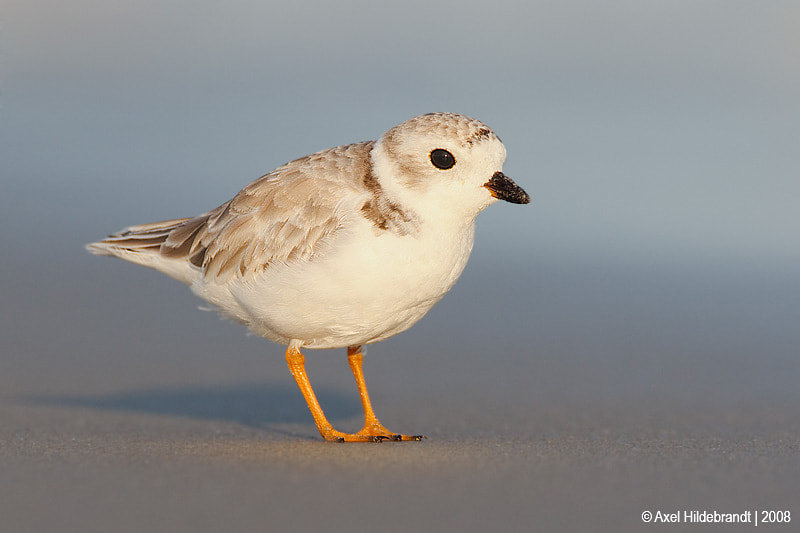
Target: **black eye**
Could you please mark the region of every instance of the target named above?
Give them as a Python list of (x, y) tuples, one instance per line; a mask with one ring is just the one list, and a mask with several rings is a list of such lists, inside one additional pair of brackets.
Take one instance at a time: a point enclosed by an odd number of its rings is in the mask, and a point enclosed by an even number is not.
[(455, 159), (452, 154), (448, 151), (443, 149), (434, 149), (430, 154), (430, 159), (433, 165), (440, 169), (444, 170), (452, 168), (456, 163)]

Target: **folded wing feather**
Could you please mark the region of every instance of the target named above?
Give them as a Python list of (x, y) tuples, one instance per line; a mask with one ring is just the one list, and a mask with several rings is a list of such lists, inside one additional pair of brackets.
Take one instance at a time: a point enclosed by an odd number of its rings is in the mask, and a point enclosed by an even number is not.
[(293, 161), (247, 185), (231, 200), (215, 209), (197, 217), (133, 226), (88, 247), (92, 252), (114, 255), (129, 259), (132, 252), (159, 254), (166, 258), (187, 261), (203, 271), (205, 277), (223, 280), (235, 275), (244, 276), (267, 268), (277, 262), (310, 260), (323, 242), (334, 237), (345, 214), (341, 208), (345, 197), (357, 198), (364, 189), (363, 178), (369, 167), (369, 152), (373, 143), (368, 142), (338, 147)]

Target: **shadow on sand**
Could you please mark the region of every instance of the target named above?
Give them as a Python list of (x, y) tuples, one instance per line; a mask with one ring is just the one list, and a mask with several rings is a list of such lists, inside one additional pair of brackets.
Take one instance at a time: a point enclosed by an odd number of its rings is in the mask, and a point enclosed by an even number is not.
[[(264, 428), (276, 423), (308, 423), (313, 425), (313, 421), (301, 393), (297, 388), (282, 384), (238, 384), (230, 386), (193, 386), (136, 390), (104, 395), (48, 395), (22, 398), (27, 403), (65, 407), (74, 406), (114, 411), (146, 413), (239, 423), (246, 426)], [(347, 418), (361, 413), (361, 407), (356, 393), (349, 394), (340, 390), (321, 388), (315, 390), (322, 405), (331, 420)]]

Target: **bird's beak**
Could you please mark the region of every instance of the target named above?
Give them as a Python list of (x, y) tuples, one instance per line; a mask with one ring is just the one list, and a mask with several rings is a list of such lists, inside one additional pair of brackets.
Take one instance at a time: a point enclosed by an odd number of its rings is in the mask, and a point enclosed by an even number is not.
[(506, 176), (500, 171), (494, 173), (491, 179), (482, 186), (488, 189), (493, 197), (513, 203), (520, 204), (528, 204), (530, 201), (530, 196), (511, 179)]

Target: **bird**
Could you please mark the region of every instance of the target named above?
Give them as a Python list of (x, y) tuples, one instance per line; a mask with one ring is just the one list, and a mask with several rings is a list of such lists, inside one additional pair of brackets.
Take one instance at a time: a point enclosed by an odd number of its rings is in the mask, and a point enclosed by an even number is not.
[[(286, 346), (286, 362), (307, 403), (320, 434), (326, 441), (353, 442), (414, 441), (424, 436), (391, 432), (377, 419), (370, 400), (362, 369), (365, 347), (393, 336), (413, 326), (450, 290), (463, 271), (473, 247), (476, 216), (496, 201), (529, 204), (531, 196), (502, 172), (507, 150), (498, 135), (481, 121), (460, 114), (439, 112), (417, 116), (394, 126), (376, 140), (338, 146), (290, 161), (245, 186), (231, 200), (199, 216), (131, 226), (85, 246), (92, 254), (112, 256), (157, 270), (188, 285), (193, 293), (213, 306), (220, 314), (242, 324), (256, 334)], [(328, 421), (306, 374), (303, 350), (345, 348), (364, 411), (364, 427), (356, 433), (339, 432)]]

